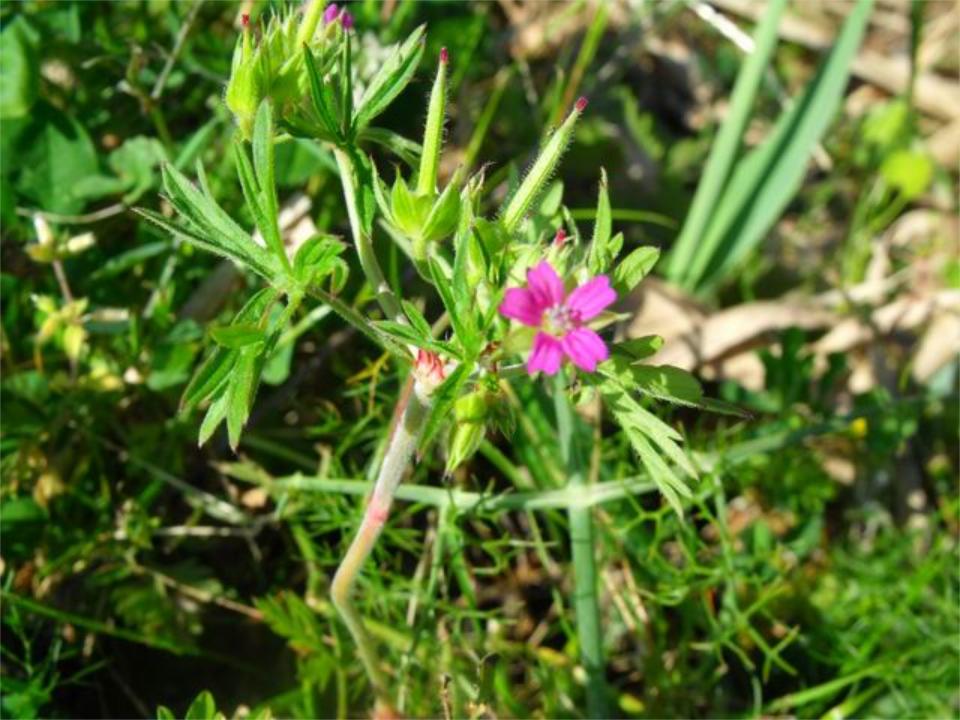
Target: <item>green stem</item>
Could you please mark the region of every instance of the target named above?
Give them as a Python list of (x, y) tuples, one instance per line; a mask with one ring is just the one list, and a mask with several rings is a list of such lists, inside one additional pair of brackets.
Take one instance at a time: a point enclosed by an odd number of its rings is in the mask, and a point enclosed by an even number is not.
[[(574, 570), (574, 605), (581, 658), (587, 677), (586, 688), (588, 716), (592, 718), (608, 718), (604, 661), (597, 592), (597, 572), (594, 554), (593, 523), (590, 508), (570, 507), (567, 512), (570, 525), (571, 545)], [(565, 374), (557, 374), (554, 399), (561, 455), (567, 470), (569, 489), (580, 489), (587, 486), (585, 464), (576, 436), (576, 419), (567, 395)]]
[(355, 245), (361, 266), (385, 314), (389, 319), (399, 322), (405, 322), (400, 304), (382, 272), (374, 251), (370, 234), (364, 228), (358, 207), (359, 179), (355, 162), (347, 150), (335, 147), (333, 151), (338, 166), (347, 210)]
[(385, 525), (396, 491), (413, 456), (429, 410), (429, 398), (415, 385), (390, 439), (373, 491), (356, 535), (335, 574), (331, 588), (332, 601), (343, 619), (357, 647), (359, 655), (378, 700), (389, 705), (389, 699), (385, 679), (380, 669), (375, 649), (367, 633), (361, 616), (350, 598), (361, 567), (369, 556)]

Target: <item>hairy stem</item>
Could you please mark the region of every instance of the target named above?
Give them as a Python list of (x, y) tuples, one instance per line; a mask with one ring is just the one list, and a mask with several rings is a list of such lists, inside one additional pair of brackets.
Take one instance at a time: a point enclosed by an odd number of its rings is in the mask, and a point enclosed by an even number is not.
[(386, 523), (395, 493), (413, 456), (429, 410), (429, 399), (414, 386), (414, 392), (410, 392), (391, 436), (373, 491), (356, 535), (335, 574), (331, 589), (332, 601), (343, 619), (357, 647), (359, 655), (378, 700), (390, 704), (384, 676), (380, 671), (375, 649), (365, 629), (364, 624), (351, 599), (352, 591), (361, 568), (369, 556)]
[(371, 236), (364, 228), (360, 215), (358, 203), (359, 181), (357, 164), (349, 151), (342, 148), (334, 148), (333, 152), (336, 159), (339, 171), (352, 234), (362, 269), (375, 293), (377, 299), (386, 316), (390, 319), (399, 322), (405, 322), (400, 304), (384, 275), (374, 252)]
[[(570, 535), (574, 573), (574, 604), (581, 659), (587, 676), (586, 689), (588, 716), (592, 718), (608, 718), (602, 637), (597, 594), (597, 569), (594, 555), (593, 522), (590, 507), (569, 507), (567, 512), (570, 526)], [(555, 387), (555, 405), (561, 454), (567, 470), (568, 485), (572, 490), (586, 485), (586, 464), (577, 440), (576, 417), (568, 399), (564, 373), (559, 373)]]

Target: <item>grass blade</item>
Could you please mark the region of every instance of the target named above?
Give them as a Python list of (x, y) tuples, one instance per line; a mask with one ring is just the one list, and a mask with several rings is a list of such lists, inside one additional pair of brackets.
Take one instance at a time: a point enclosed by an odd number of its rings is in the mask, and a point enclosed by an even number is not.
[(710, 251), (700, 244), (711, 218), (719, 205), (722, 193), (733, 167), (757, 92), (777, 41), (779, 22), (787, 0), (773, 0), (757, 27), (754, 38), (754, 52), (749, 56), (738, 74), (727, 115), (713, 144), (702, 179), (698, 187), (688, 214), (671, 256), (667, 271), (669, 280), (688, 286), (691, 265), (697, 257)]
[(873, 0), (860, 0), (847, 19), (833, 48), (806, 89), (789, 110), (782, 114), (768, 137), (739, 163), (724, 194), (719, 207), (687, 278), (687, 286), (714, 285), (757, 245), (779, 217), (800, 186), (811, 154), (839, 108), (852, 64), (867, 26)]

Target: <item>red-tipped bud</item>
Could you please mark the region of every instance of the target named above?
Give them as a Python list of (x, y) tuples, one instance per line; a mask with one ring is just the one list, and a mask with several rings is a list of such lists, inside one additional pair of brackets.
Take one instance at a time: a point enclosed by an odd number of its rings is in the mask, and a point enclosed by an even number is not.
[(428, 397), (443, 382), (446, 376), (443, 363), (439, 356), (434, 352), (418, 349), (417, 357), (413, 368), (418, 387), (418, 392), (423, 391)]
[(340, 19), (341, 25), (344, 30), (348, 30), (352, 28), (354, 24), (354, 19), (351, 13), (345, 9), (340, 13)]
[(446, 65), (449, 61), (449, 55), (448, 51), (446, 47), (442, 47), (440, 51), (439, 59), (441, 64)]
[(588, 104), (587, 97), (582, 96), (577, 99), (575, 104), (575, 108), (577, 112), (582, 113), (586, 108)]
[(562, 227), (557, 230), (554, 238), (553, 243), (555, 247), (560, 247), (566, 242), (567, 236), (565, 231)]
[(244, 29), (248, 29), (250, 24), (250, 15), (247, 13), (243, 13), (241, 16), (241, 24)]

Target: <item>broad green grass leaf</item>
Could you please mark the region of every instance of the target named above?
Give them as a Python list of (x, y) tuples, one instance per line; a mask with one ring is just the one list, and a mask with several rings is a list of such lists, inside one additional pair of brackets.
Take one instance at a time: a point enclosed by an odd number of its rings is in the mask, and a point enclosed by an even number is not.
[(767, 138), (739, 163), (724, 191), (685, 280), (686, 287), (714, 286), (756, 247), (777, 220), (802, 183), (810, 156), (838, 110), (849, 78), (850, 65), (855, 57), (868, 22), (873, 0), (859, 0), (847, 18), (840, 33), (829, 54), (803, 93), (777, 121)]
[(739, 71), (727, 114), (714, 142), (691, 206), (671, 255), (667, 270), (669, 279), (689, 287), (695, 284), (691, 277), (691, 267), (697, 257), (713, 251), (703, 245), (704, 235), (718, 207), (741, 145), (743, 135), (748, 123), (750, 111), (777, 42), (779, 22), (787, 0), (771, 0), (754, 34), (754, 48)]

